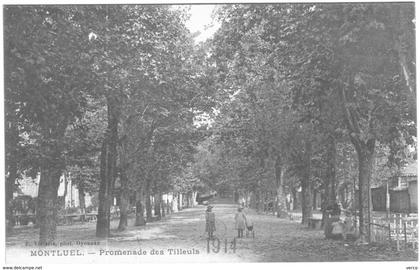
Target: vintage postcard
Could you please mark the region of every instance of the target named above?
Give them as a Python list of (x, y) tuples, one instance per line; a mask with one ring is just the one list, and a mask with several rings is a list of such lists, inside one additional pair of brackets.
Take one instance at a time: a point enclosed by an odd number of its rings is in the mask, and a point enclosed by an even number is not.
[(418, 211), (415, 10), (415, 2), (329, 3), (312, 2), (302, 3), (274, 3), (96, 4), (3, 5), (3, 56), (5, 193), (4, 218), (4, 269), (40, 269), (51, 264), (82, 264), (90, 268), (100, 264), (184, 263), (282, 263), (280, 267), (293, 268), (298, 263), (308, 263), (308, 267), (320, 266), (319, 262), (401, 262), (399, 269), (418, 269)]

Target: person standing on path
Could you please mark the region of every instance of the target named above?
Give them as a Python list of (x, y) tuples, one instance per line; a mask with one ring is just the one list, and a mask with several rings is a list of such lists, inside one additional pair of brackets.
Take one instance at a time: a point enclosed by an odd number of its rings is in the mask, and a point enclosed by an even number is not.
[(210, 206), (210, 204), (207, 208), (205, 217), (206, 219), (206, 226), (205, 230), (208, 234), (209, 239), (213, 239), (213, 234), (215, 230), (216, 232), (215, 219), (215, 213), (213, 212), (212, 211), (213, 206)]
[(244, 209), (241, 206), (240, 208), (239, 206), (238, 211), (235, 215), (235, 228), (238, 232), (238, 238), (242, 238), (243, 236), (243, 232), (246, 227), (246, 217), (242, 210)]

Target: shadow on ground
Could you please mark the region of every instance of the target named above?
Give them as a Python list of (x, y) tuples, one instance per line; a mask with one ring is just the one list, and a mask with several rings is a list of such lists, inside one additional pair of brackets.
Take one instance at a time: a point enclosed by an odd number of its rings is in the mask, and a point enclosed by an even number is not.
[[(168, 216), (157, 222), (149, 223), (145, 226), (133, 227), (134, 218), (129, 219), (129, 227), (127, 231), (117, 232), (118, 220), (112, 220), (112, 236), (106, 240), (95, 238), (95, 223), (78, 224), (58, 227), (57, 242), (100, 241), (100, 246), (86, 246), (82, 248), (91, 254), (95, 254), (84, 258), (91, 262), (103, 262), (104, 258), (110, 262), (139, 262), (139, 258), (118, 257), (118, 258), (96, 256), (99, 249), (121, 249), (166, 250), (175, 248), (186, 250), (197, 250), (200, 254), (196, 256), (165, 256), (158, 258), (141, 257), (142, 262), (150, 261), (165, 262), (175, 261), (190, 262), (196, 261), (207, 262), (223, 261), (228, 262), (301, 262), (352, 261), (406, 261), (417, 260), (417, 250), (409, 249), (400, 252), (387, 246), (359, 246), (353, 243), (345, 243), (339, 240), (326, 240), (322, 231), (309, 229), (289, 220), (281, 219), (268, 215), (261, 215), (250, 209), (244, 210), (248, 217), (253, 222), (255, 230), (255, 238), (237, 239), (235, 253), (229, 248), (225, 249), (223, 245), (232, 241), (236, 234), (234, 227), (234, 217), (237, 205), (231, 204), (212, 202), (216, 216), (216, 237), (220, 240), (221, 244), (219, 251), (215, 253), (212, 248), (207, 254), (207, 237), (205, 231), (205, 206), (199, 206), (181, 211)], [(27, 244), (37, 240), (38, 229), (32, 228), (17, 229), (6, 237), (7, 259), (27, 260), (29, 249), (38, 248)]]

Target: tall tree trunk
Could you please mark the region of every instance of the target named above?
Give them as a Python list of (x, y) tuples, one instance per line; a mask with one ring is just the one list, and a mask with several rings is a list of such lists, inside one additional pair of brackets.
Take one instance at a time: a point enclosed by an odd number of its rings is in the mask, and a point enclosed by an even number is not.
[[(80, 180), (78, 184), (79, 203), (79, 207), (80, 207), (82, 215), (83, 214), (85, 214), (86, 210), (85, 195), (85, 191), (84, 184), (83, 180)], [(85, 221), (85, 217), (83, 215), (82, 217), (82, 221)]]
[(151, 200), (150, 187), (150, 180), (145, 180), (147, 181), (146, 184), (145, 196), (146, 212), (146, 218), (147, 222), (149, 222), (153, 221), (152, 208)]
[(165, 217), (166, 208), (165, 206), (166, 204), (164, 200), (163, 201), (163, 196), (164, 195), (160, 194), (160, 200), (161, 212), (161, 216), (164, 217)]
[(108, 127), (105, 139), (103, 143), (101, 154), (100, 177), (99, 199), (98, 214), (96, 230), (96, 237), (108, 237), (110, 232), (110, 209), (113, 199), (113, 193), (116, 175), (118, 128), (119, 114), (117, 102), (116, 98), (108, 97)]
[(364, 143), (359, 140), (357, 141), (353, 139), (352, 141), (356, 149), (357, 154), (358, 158), (359, 172), (359, 181), (358, 185), (359, 191), (359, 231), (361, 236), (363, 240), (370, 242), (371, 238), (370, 217), (372, 206), (370, 192), (370, 182), (373, 169), (375, 149), (375, 140), (371, 139)]
[(186, 193), (185, 194), (186, 208), (189, 208), (190, 207), (189, 202), (189, 192), (188, 192)]
[(317, 191), (313, 186), (312, 189), (312, 210), (317, 210)]
[(135, 226), (144, 226), (146, 223), (146, 221), (144, 217), (144, 212), (143, 199), (144, 201), (143, 191), (140, 189), (138, 189), (136, 193), (136, 215)]
[(237, 204), (239, 203), (239, 193), (236, 189), (234, 192), (234, 203)]
[[(321, 207), (322, 217), (322, 221), (321, 222), (323, 228), (327, 222), (328, 216), (327, 210), (328, 204), (328, 196), (326, 188), (325, 187), (321, 193)], [(324, 183), (325, 185), (325, 182)]]
[(108, 150), (109, 146), (105, 139), (102, 145), (101, 151), (100, 162), (100, 179), (101, 179), (98, 197), (99, 202), (98, 209), (98, 215), (97, 222), (96, 235), (100, 237), (107, 237), (109, 234), (109, 224), (110, 214), (111, 198), (108, 198), (109, 190), (110, 188), (110, 184), (106, 175), (108, 166), (107, 162)]
[(128, 223), (128, 214), (130, 205), (129, 200), (129, 194), (128, 179), (125, 171), (122, 167), (120, 174), (121, 189), (120, 192), (120, 207), (119, 205), (120, 211), (120, 218), (118, 228), (119, 231), (123, 231), (127, 229)]
[(276, 207), (277, 217), (279, 218), (283, 218), (287, 217), (286, 200), (286, 196), (284, 192), (284, 172), (280, 157), (276, 157), (275, 168), (275, 175), (277, 187), (277, 191), (276, 202), (277, 200)]
[(312, 152), (311, 148), (312, 148), (310, 140), (306, 140), (305, 143), (305, 154), (304, 152), (305, 158), (305, 165), (304, 174), (302, 178), (301, 177), (302, 197), (302, 224), (303, 224), (307, 225), (309, 221), (309, 218), (313, 217), (312, 216), (312, 191), (310, 178), (311, 164), (311, 152)]
[(58, 166), (54, 166), (54, 164), (44, 163), (41, 167), (41, 173), (39, 186), (38, 199), (38, 210), (37, 214), (40, 228), (39, 241), (42, 245), (54, 241), (56, 237), (57, 215), (58, 189), (60, 182), (60, 176), (63, 170)]
[(166, 201), (166, 209), (167, 213), (166, 211), (167, 215), (168, 215), (172, 213), (171, 200), (170, 202), (168, 198)]
[(255, 207), (257, 211), (260, 211), (261, 207), (260, 195), (260, 191), (258, 189), (254, 191), (255, 197)]
[(178, 211), (182, 210), (182, 200), (181, 195), (182, 197), (181, 193), (178, 192), (177, 201), (177, 205)]
[(6, 203), (6, 229), (8, 230), (14, 226), (14, 220), (12, 203), (13, 199), (13, 194), (17, 177), (17, 163), (15, 159), (11, 158), (7, 165), (8, 167), (8, 176), (6, 179), (5, 195)]
[(64, 211), (66, 208), (66, 197), (68, 193), (68, 189), (69, 177), (68, 172), (64, 172), (63, 176), (64, 180), (64, 192), (62, 198), (59, 203)]
[(277, 192), (270, 192), (272, 199), (274, 204), (272, 208), (272, 212), (273, 216), (276, 216), (276, 214), (278, 211), (277, 206), (278, 208), (278, 203)]
[[(19, 134), (16, 113), (16, 109), (14, 103), (8, 102), (8, 96), (5, 97), (6, 102), (4, 103), (5, 107), (5, 118), (6, 122), (5, 129), (5, 136), (6, 140), (5, 147), (6, 153), (5, 157), (6, 163), (6, 172), (8, 175), (6, 179), (5, 193), (6, 219), (6, 229), (9, 229), (14, 226), (14, 222), (13, 209), (11, 205), (13, 198), (13, 193), (15, 189), (16, 182), (18, 174), (18, 156)], [(6, 92), (6, 94), (10, 92)]]
[(327, 153), (327, 167), (326, 178), (324, 184), (324, 191), (322, 203), (322, 224), (324, 225), (327, 219), (327, 215), (326, 208), (333, 206), (337, 202), (336, 179), (336, 141), (334, 137), (330, 135), (329, 139)]
[(161, 197), (160, 193), (156, 194), (155, 193), (154, 199), (155, 197), (154, 204), (154, 209), (155, 211), (154, 210), (155, 215), (159, 221), (160, 220), (161, 220), (162, 215), (161, 214)]
[(56, 237), (56, 233), (58, 205), (58, 190), (60, 183), (60, 177), (64, 170), (65, 164), (62, 156), (64, 143), (61, 140), (64, 136), (67, 121), (63, 120), (57, 128), (53, 129), (49, 126), (44, 126), (42, 130), (43, 137), (45, 140), (41, 145), (42, 149), (41, 150), (44, 157), (41, 162), (40, 171), (40, 181), (38, 191), (38, 202), (37, 221), (40, 228), (39, 241), (42, 245), (48, 242), (54, 241)]
[(299, 209), (298, 208), (298, 201), (296, 188), (292, 187), (291, 192), (292, 190), (292, 195), (293, 205), (292, 209), (295, 210)]
[(359, 120), (356, 113), (353, 111), (351, 106), (348, 106), (347, 99), (354, 91), (355, 73), (349, 73), (348, 77), (349, 81), (348, 85), (341, 87), (341, 95), (343, 106), (342, 106), (345, 118), (345, 122), (350, 132), (350, 139), (356, 151), (358, 157), (359, 173), (358, 177), (359, 181), (358, 185), (359, 189), (359, 231), (360, 235), (364, 241), (371, 241), (370, 218), (371, 209), (370, 186), (370, 181), (373, 170), (373, 166), (376, 140), (373, 137), (365, 141), (361, 139), (363, 131), (360, 129)]
[(250, 195), (250, 193), (247, 189), (245, 192), (245, 207), (250, 207), (250, 197), (249, 199)]

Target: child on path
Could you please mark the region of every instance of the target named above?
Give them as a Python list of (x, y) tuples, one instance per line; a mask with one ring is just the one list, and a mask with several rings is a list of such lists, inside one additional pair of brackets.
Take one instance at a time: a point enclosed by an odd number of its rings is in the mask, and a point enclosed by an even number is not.
[(238, 238), (242, 238), (243, 236), (243, 232), (246, 227), (246, 217), (244, 213), (242, 212), (243, 208), (239, 206), (238, 211), (235, 215), (235, 228), (238, 232)]
[(208, 205), (206, 212), (206, 217), (205, 215), (206, 221), (206, 226), (205, 230), (208, 234), (208, 236), (211, 240), (213, 238), (213, 234), (215, 230), (216, 232), (215, 221), (215, 213), (213, 212), (212, 211), (213, 206)]

